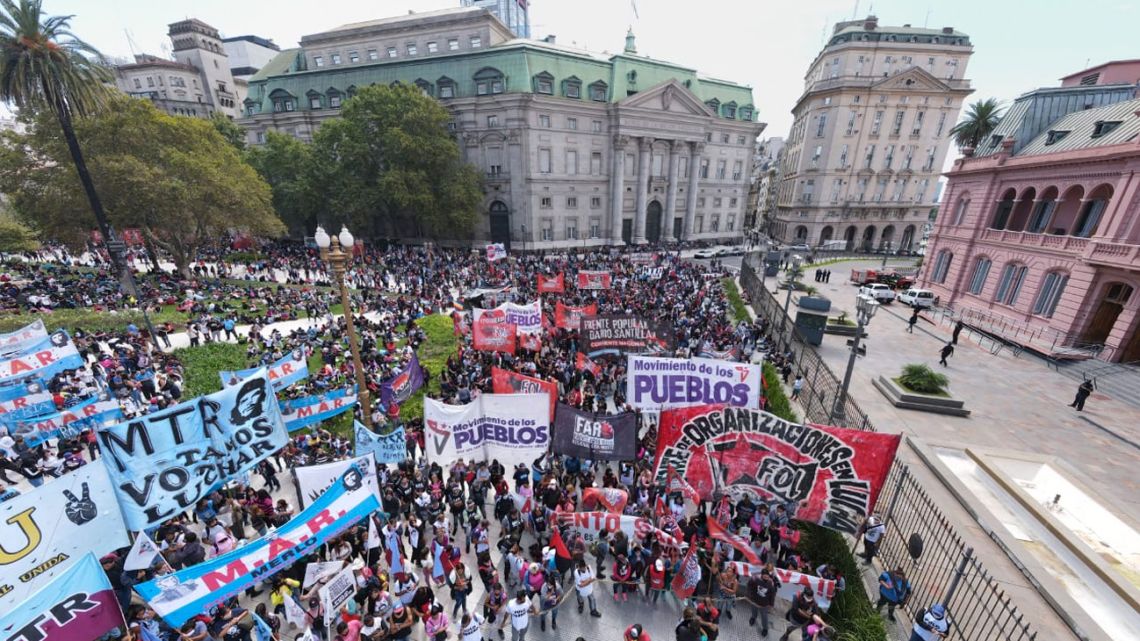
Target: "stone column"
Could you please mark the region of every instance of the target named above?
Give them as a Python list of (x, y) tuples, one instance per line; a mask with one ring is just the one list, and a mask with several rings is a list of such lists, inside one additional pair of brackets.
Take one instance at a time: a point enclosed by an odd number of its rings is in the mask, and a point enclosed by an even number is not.
[(705, 142), (691, 142), (691, 147), (689, 165), (690, 170), (685, 213), (683, 236), (683, 240), (689, 240), (693, 238), (696, 211), (701, 155), (705, 146)]
[(673, 141), (670, 146), (666, 207), (662, 222), (663, 229), (662, 238), (673, 237), (673, 220), (675, 216), (677, 191), (678, 187), (677, 183), (679, 170), (679, 156), (686, 143), (682, 141)]
[(641, 137), (639, 143), (638, 178), (636, 198), (636, 208), (634, 222), (633, 244), (645, 244), (647, 240), (645, 235), (646, 221), (646, 211), (651, 155), (651, 150), (653, 142), (653, 138)]
[(613, 139), (613, 148), (611, 154), (611, 226), (610, 239), (612, 243), (619, 245), (622, 241), (623, 208), (624, 198), (624, 170), (625, 150), (629, 140), (629, 136), (615, 135)]

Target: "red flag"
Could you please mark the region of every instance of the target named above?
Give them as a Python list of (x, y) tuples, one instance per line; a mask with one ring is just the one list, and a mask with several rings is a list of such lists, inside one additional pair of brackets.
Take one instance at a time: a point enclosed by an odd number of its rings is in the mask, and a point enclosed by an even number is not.
[(605, 511), (620, 514), (624, 509), (630, 496), (626, 490), (618, 488), (586, 488), (583, 493), (583, 503), (589, 505), (596, 501)]
[(500, 351), (513, 354), (516, 350), (517, 328), (514, 324), (497, 323), (486, 319), (479, 319), (473, 325), (472, 333), (473, 339), (473, 345), (476, 350), (487, 351)]
[(518, 345), (521, 349), (538, 352), (541, 348), (541, 339), (538, 333), (519, 333), (518, 338)]
[(498, 394), (527, 393), (544, 393), (548, 395), (550, 403), (550, 416), (553, 423), (558, 399), (558, 388), (556, 383), (543, 379), (528, 376), (508, 370), (492, 367), (492, 376), (493, 393)]
[(707, 524), (710, 537), (728, 544), (743, 554), (748, 562), (754, 564), (762, 563), (759, 558), (751, 547), (749, 542), (743, 537), (733, 533), (729, 530), (725, 530), (716, 519), (708, 519)]
[(537, 289), (539, 293), (565, 293), (564, 274), (560, 273), (552, 277), (546, 277), (540, 274), (537, 277)]
[(700, 497), (698, 492), (686, 481), (679, 475), (673, 465), (669, 465), (667, 469), (667, 475), (666, 486), (668, 492), (681, 492), (683, 496), (690, 499), (695, 503), (700, 503)]
[(600, 366), (595, 363), (584, 354), (578, 351), (576, 358), (576, 368), (580, 371), (587, 371), (596, 377), (600, 377), (602, 371)]
[(560, 534), (560, 528), (556, 526), (553, 529), (553, 533), (551, 537), (550, 544), (555, 550), (558, 557), (566, 559), (570, 559), (571, 555)]
[(555, 306), (555, 326), (573, 330), (579, 330), (580, 326), (581, 318), (585, 316), (593, 316), (597, 315), (597, 303), (578, 307), (565, 305), (558, 301)]
[(696, 545), (692, 542), (677, 574), (673, 579), (671, 586), (673, 592), (680, 599), (686, 599), (692, 596), (700, 582), (702, 575), (701, 567), (695, 556)]

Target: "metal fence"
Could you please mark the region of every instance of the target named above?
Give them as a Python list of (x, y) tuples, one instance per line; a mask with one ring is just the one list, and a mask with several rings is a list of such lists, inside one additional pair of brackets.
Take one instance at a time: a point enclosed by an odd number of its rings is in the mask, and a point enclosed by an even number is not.
[[(950, 613), (956, 638), (972, 641), (1033, 641), (1037, 635), (1027, 620), (973, 554), (973, 549), (963, 542), (956, 529), (921, 485), (910, 473), (907, 465), (896, 459), (878, 500), (877, 509), (887, 526), (887, 533), (880, 542), (879, 557), (887, 568), (903, 568), (913, 587), (913, 594), (904, 609), (910, 617), (934, 603), (944, 603)], [(748, 255), (743, 262), (740, 280), (757, 315), (772, 322), (772, 334), (781, 349), (793, 354), (795, 371), (805, 377), (800, 399), (805, 409), (805, 421), (832, 425), (832, 410), (841, 387), (841, 381), (786, 316), (781, 303), (765, 288), (756, 268), (756, 255)], [(853, 429), (876, 431), (869, 418), (848, 394), (845, 400), (842, 425)], [(920, 538), (923, 550), (918, 559), (911, 556), (909, 541)]]

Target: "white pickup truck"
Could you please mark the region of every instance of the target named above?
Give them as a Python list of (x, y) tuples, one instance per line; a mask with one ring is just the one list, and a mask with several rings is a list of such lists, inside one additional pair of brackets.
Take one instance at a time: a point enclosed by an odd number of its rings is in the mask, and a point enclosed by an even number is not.
[(870, 297), (882, 304), (888, 304), (895, 300), (896, 295), (894, 291), (889, 285), (882, 283), (869, 283), (860, 287), (859, 291), (859, 295), (865, 295)]

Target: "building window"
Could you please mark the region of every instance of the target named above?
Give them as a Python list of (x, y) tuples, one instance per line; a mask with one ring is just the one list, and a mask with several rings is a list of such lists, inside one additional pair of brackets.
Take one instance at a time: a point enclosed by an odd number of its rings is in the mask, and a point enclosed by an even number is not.
[(333, 65), (340, 65), (342, 61), (339, 53), (332, 53), (331, 56), (331, 61)]
[(133, 79), (134, 86), (137, 90), (142, 88), (141, 79), (137, 77)]
[(932, 270), (931, 279), (933, 283), (940, 284), (944, 283), (947, 277), (953, 258), (953, 254), (948, 250), (943, 250), (939, 252)]
[(438, 43), (434, 41), (429, 41), (426, 46), (428, 53), (438, 53)]
[(602, 128), (602, 122), (598, 120), (593, 120), (591, 124), (591, 128), (592, 132), (597, 133), (601, 133), (603, 129)]
[(395, 58), (398, 56), (398, 52), (397, 48), (393, 46), (390, 46), (386, 48), (388, 58)]
[(264, 143), (265, 141), (265, 132), (261, 131), (257, 131), (259, 132), (256, 132), (256, 139), (257, 143)]
[(487, 127), (494, 128), (499, 126), (498, 115), (490, 115), (486, 117)]
[(925, 111), (918, 111), (915, 116), (915, 117), (911, 133), (911, 136), (921, 136), (921, 129), (923, 124)]
[(942, 137), (946, 121), (947, 115), (946, 111), (941, 111), (938, 123), (936, 130), (936, 137), (940, 138)]
[(716, 180), (724, 180), (726, 175), (727, 165), (727, 160), (719, 160), (717, 165), (716, 176)]
[(884, 113), (883, 111), (876, 111), (873, 120), (871, 135), (875, 136), (879, 135), (879, 133)]
[(854, 129), (857, 113), (855, 110), (850, 110), (849, 117), (846, 128), (845, 135), (853, 135)]
[(695, 223), (694, 225), (695, 229), (695, 233), (699, 234), (704, 232), (703, 231), (704, 215), (697, 215), (695, 218)]
[(566, 200), (566, 204), (567, 208), (577, 208), (577, 196), (569, 196)]
[(152, 89), (155, 85), (154, 78), (148, 75), (147, 80), (147, 86)]
[[(554, 241), (554, 231), (552, 227), (544, 226), (541, 231), (541, 240), (546, 241)], [(551, 223), (544, 223), (544, 225), (549, 224), (553, 225)]]
[(578, 171), (578, 155), (576, 150), (567, 150), (566, 155), (566, 173), (570, 175), (577, 175)]
[(378, 60), (378, 53), (376, 49), (368, 49), (367, 54), (368, 60), (373, 61)]
[(357, 51), (349, 51), (349, 57), (350, 63), (354, 63), (354, 64), (359, 62), (359, 55)]
[(607, 98), (607, 94), (608, 86), (603, 82), (595, 82), (589, 86), (590, 100), (598, 102), (605, 102)]
[(1010, 263), (1005, 266), (1000, 276), (995, 296), (995, 302), (1007, 305), (1015, 305), (1028, 270), (1026, 266)]
[(735, 119), (737, 111), (736, 105), (732, 103), (728, 103), (723, 106), (722, 111), (725, 118), (731, 119)]
[(414, 84), (417, 86), (424, 95), (429, 97), (432, 96), (432, 89), (431, 84), (422, 78), (421, 78), (416, 80)]
[(481, 37), (477, 36), (472, 36), (469, 40), (469, 44), (470, 48), (481, 48)]
[(867, 148), (865, 156), (865, 163), (864, 167), (868, 169), (872, 168), (873, 159), (874, 159), (875, 148), (875, 144), (870, 144)]
[(569, 240), (578, 240), (577, 220), (572, 218), (566, 220), (566, 238)]
[(448, 51), (457, 51), (459, 48), (459, 42), (457, 38), (448, 38)]
[(314, 56), (313, 58), (314, 66), (319, 68), (324, 66), (324, 60), (322, 56)]
[(733, 208), (737, 207), (738, 203), (738, 198), (733, 197), (729, 199), (729, 206)]
[(892, 126), (891, 133), (892, 136), (896, 136), (900, 135), (901, 130), (905, 116), (905, 112), (900, 110), (901, 111), (896, 111), (894, 122)]
[(711, 219), (710, 228), (710, 232), (719, 232), (720, 222), (720, 218), (719, 214), (714, 214)]
[(439, 98), (451, 98), (455, 97), (455, 85), (453, 81), (442, 77), (437, 83)]
[(600, 238), (600, 219), (596, 218), (591, 218), (590, 221), (589, 236), (591, 239), (595, 239)]
[(730, 139), (730, 135), (726, 133), (722, 133), (724, 134), (721, 134), (721, 143), (724, 144), (728, 144)]
[(592, 152), (590, 159), (590, 171), (591, 175), (602, 175), (602, 152)]
[(718, 208), (722, 207), (723, 201), (721, 197), (714, 197), (713, 200), (713, 206), (714, 208)]
[(706, 204), (706, 199), (703, 197), (699, 197), (697, 200), (697, 206), (701, 208), (704, 208)]
[(548, 174), (552, 172), (551, 165), (551, 150), (546, 148), (539, 149), (538, 161), (539, 159), (539, 172), (541, 173)]
[(749, 107), (742, 107), (740, 110), (740, 120), (751, 121), (752, 117), (753, 110)]
[(883, 165), (884, 169), (892, 169), (894, 150), (895, 152), (895, 145), (887, 145), (885, 149)]
[(817, 169), (819, 166), (819, 162), (822, 152), (822, 146), (817, 145), (814, 149), (811, 159), (811, 168)]
[(578, 123), (576, 118), (566, 118), (566, 125), (567, 129), (572, 130), (578, 130)]
[(601, 203), (602, 201), (601, 197), (595, 196), (590, 197), (590, 209), (597, 209), (601, 208)]
[(979, 257), (975, 262), (974, 268), (969, 287), (969, 293), (974, 294), (980, 294), (984, 288), (988, 273), (992, 264), (991, 260), (985, 257)]
[(541, 114), (538, 116), (539, 126), (543, 128), (551, 128), (551, 117), (546, 114)]
[(540, 94), (549, 95), (553, 95), (553, 76), (546, 73), (540, 73), (535, 78), (535, 92)]
[(702, 179), (708, 179), (710, 161), (707, 159), (701, 159), (700, 172), (699, 177)]
[(330, 108), (340, 108), (342, 101), (341, 95), (338, 93), (330, 93), (328, 96), (329, 100), (329, 104)]
[(504, 75), (498, 70), (491, 67), (484, 67), (475, 74), (474, 79), (476, 83), (476, 95), (501, 94), (504, 90)]
[(322, 108), (321, 100), (319, 95), (314, 95), (309, 97), (310, 101), (310, 109), (316, 110)]
[(827, 112), (822, 112), (818, 117), (816, 133), (816, 137), (823, 137), (827, 121)]
[(416, 56), (418, 51), (416, 43), (410, 43), (406, 45), (406, 51), (407, 55), (412, 56)]
[(840, 168), (847, 168), (848, 153), (849, 147), (846, 143), (841, 148), (841, 152), (840, 156), (839, 161)]
[(552, 207), (552, 197), (542, 197), (540, 200), (540, 207), (548, 209)]
[(573, 78), (568, 79), (563, 82), (563, 92), (566, 98), (580, 99), (581, 95), (581, 83), (578, 79), (571, 77)]
[(733, 163), (733, 181), (739, 181), (743, 179), (743, 166), (742, 161), (738, 160)]
[(746, 143), (746, 137), (744, 136), (738, 136), (737, 140), (737, 144), (740, 145), (745, 145)]

